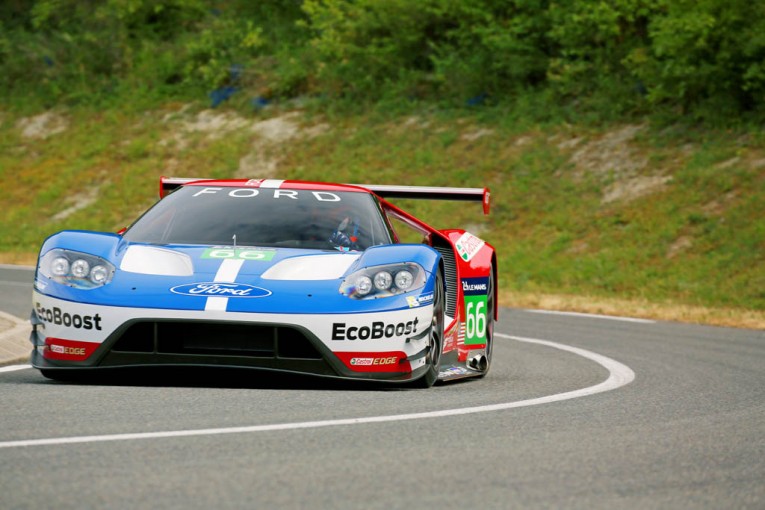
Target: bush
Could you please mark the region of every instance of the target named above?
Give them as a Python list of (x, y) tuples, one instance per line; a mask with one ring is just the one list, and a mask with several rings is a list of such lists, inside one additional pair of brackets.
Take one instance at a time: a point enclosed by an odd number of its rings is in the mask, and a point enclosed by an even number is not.
[(253, 96), (289, 96), (307, 93), (352, 99), (356, 102), (427, 100), (482, 104), (487, 100), (515, 102), (525, 95), (545, 96), (579, 114), (616, 115), (633, 112), (670, 111), (711, 119), (734, 119), (742, 113), (761, 116), (765, 85), (765, 3), (748, 0), (631, 0), (551, 2), (547, 0), (274, 0), (228, 0), (220, 3), (207, 0), (18, 0), (0, 3), (0, 87), (5, 96), (30, 94), (53, 104), (61, 100), (89, 102), (122, 91), (161, 96), (177, 94), (182, 87), (206, 93), (219, 87), (248, 88)]
[(535, 0), (518, 0), (510, 2), (483, 0), (467, 0), (460, 2), (445, 0), (423, 0), (419, 2), (396, 0), (381, 2), (374, 0), (306, 0), (303, 6), (308, 18), (306, 25), (312, 33), (311, 44), (318, 54), (317, 74), (321, 84), (336, 95), (357, 95), (379, 97), (391, 83), (406, 80), (411, 95), (447, 94), (466, 97), (478, 94), (500, 95), (543, 80), (547, 61), (542, 42), (546, 27), (544, 18), (536, 14), (543, 2)]
[(651, 44), (650, 50), (632, 54), (628, 60), (635, 65), (637, 74), (646, 85), (650, 100), (655, 104), (677, 104), (687, 112), (700, 107), (719, 116), (721, 113), (733, 116), (740, 112), (762, 108), (762, 100), (765, 95), (765, 3), (746, 0), (719, 1), (715, 0), (667, 0), (664, 10), (653, 17), (649, 29)]

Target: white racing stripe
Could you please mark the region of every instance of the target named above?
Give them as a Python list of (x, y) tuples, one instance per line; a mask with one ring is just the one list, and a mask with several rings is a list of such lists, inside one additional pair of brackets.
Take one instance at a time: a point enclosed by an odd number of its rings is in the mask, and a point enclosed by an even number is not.
[[(244, 259), (224, 259), (215, 276), (214, 282), (225, 283), (234, 283), (244, 262)], [(226, 311), (228, 302), (228, 298), (222, 297), (208, 297), (205, 307), (205, 311)]]
[(260, 185), (259, 187), (262, 188), (278, 188), (283, 184), (284, 180), (269, 179), (265, 179)]
[(496, 336), (522, 342), (547, 346), (576, 354), (599, 364), (608, 370), (609, 376), (606, 380), (593, 386), (572, 391), (526, 400), (496, 404), (417, 413), (342, 419), (222, 428), (102, 435), (51, 438), (0, 442), (0, 448), (40, 446), (133, 440), (252, 433), (353, 425), (439, 418), (487, 412), (491, 412), (551, 403), (582, 397), (613, 390), (628, 384), (634, 380), (636, 374), (628, 367), (612, 359), (590, 351), (545, 340), (511, 336), (497, 333)]

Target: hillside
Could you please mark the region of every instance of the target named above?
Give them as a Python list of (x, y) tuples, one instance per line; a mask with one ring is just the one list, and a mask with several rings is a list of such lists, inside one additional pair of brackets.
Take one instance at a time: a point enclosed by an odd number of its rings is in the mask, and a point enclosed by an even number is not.
[(197, 103), (167, 103), (147, 111), (59, 107), (32, 115), (0, 110), (0, 262), (31, 264), (43, 237), (61, 229), (119, 230), (157, 199), (157, 181), (160, 175), (207, 177), (249, 177), (454, 186), (490, 186), (493, 200), (492, 215), (483, 217), (478, 206), (438, 202), (410, 202), (401, 204), (439, 228), (463, 227), (493, 243), (499, 251), (502, 304), (641, 316), (765, 328), (765, 139), (759, 130), (689, 129), (680, 125), (659, 126), (648, 120), (573, 125), (563, 121), (529, 124), (500, 107), (482, 109), (414, 108), (407, 112), (331, 113), (309, 103), (292, 102), (255, 110), (234, 105), (213, 110)]

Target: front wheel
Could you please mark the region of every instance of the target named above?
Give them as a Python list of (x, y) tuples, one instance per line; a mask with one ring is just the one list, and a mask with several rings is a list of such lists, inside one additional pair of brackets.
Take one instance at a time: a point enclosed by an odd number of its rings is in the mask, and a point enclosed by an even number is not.
[(444, 321), (444, 310), (445, 302), (443, 280), (440, 272), (437, 272), (434, 293), (433, 312), (428, 339), (426, 358), (427, 371), (423, 376), (413, 382), (413, 386), (421, 388), (429, 388), (437, 381), (440, 369), (440, 362), (443, 345)]

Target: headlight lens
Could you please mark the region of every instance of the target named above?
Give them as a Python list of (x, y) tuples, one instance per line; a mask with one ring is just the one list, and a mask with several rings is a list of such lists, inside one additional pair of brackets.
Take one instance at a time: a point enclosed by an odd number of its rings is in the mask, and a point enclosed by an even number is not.
[(406, 290), (410, 288), (414, 281), (412, 273), (406, 270), (402, 270), (397, 273), (395, 279), (395, 284), (399, 289)]
[(64, 249), (53, 249), (45, 254), (40, 260), (38, 268), (38, 273), (62, 284), (81, 289), (91, 289), (108, 284), (114, 275), (115, 267), (106, 260), (96, 256)]
[(394, 264), (364, 268), (346, 277), (340, 287), (339, 292), (353, 299), (373, 299), (392, 296), (415, 290), (424, 287), (427, 277), (425, 270), (419, 265), (415, 263), (400, 263)]
[(50, 267), (50, 271), (53, 276), (57, 276), (61, 277), (66, 276), (69, 272), (70, 264), (68, 259), (64, 257), (57, 257), (51, 262)]
[(374, 277), (374, 282), (375, 288), (381, 291), (384, 291), (390, 288), (393, 281), (393, 278), (389, 272), (385, 271), (381, 271), (376, 273)]
[(361, 275), (356, 281), (356, 292), (361, 296), (366, 296), (372, 291), (373, 285), (372, 281), (369, 277), (365, 275)]
[(106, 282), (110, 275), (109, 271), (105, 266), (101, 265), (97, 265), (91, 269), (89, 276), (90, 281), (97, 285), (102, 285)]
[(83, 278), (87, 277), (90, 273), (90, 264), (84, 259), (79, 258), (73, 262), (71, 266), (71, 274), (76, 278)]

